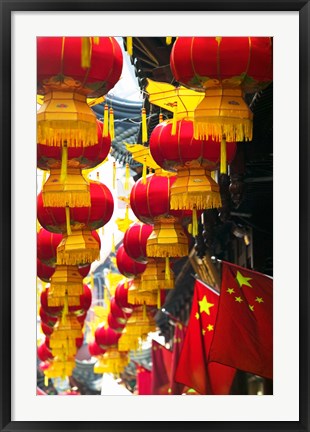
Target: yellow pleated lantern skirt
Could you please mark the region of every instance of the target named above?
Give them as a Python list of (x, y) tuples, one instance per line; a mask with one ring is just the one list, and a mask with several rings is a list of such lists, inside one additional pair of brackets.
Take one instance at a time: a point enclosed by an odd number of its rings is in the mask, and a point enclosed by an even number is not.
[(216, 141), (221, 141), (224, 135), (228, 142), (243, 141), (251, 141), (253, 130), (253, 114), (247, 105), (243, 98), (242, 90), (240, 87), (228, 88), (218, 88), (206, 89), (205, 93), (205, 97), (197, 106), (194, 113), (194, 137), (197, 139), (206, 139), (211, 138)]
[(98, 361), (94, 367), (94, 372), (98, 374), (107, 373), (120, 374), (129, 363), (128, 353), (124, 352), (120, 352), (117, 348), (109, 348), (103, 355), (99, 357)]
[(80, 306), (80, 297), (83, 293), (83, 278), (79, 272), (77, 266), (57, 265), (54, 274), (52, 275), (48, 297), (48, 306), (64, 306), (66, 300), (69, 306)]
[(50, 169), (50, 175), (45, 184), (43, 185), (42, 192), (43, 205), (46, 207), (91, 207), (91, 202), (89, 182), (83, 177), (81, 169), (77, 168), (68, 167), (64, 181), (61, 177), (61, 169)]
[(222, 203), (221, 201), (219, 185), (211, 178), (211, 173), (200, 166), (198, 167), (184, 167), (186, 166), (178, 168), (177, 173), (177, 178), (171, 188), (170, 194), (170, 208), (177, 210), (191, 210), (195, 209), (200, 210), (221, 207)]
[(85, 147), (92, 146), (98, 143), (96, 116), (87, 103), (85, 95), (70, 91), (50, 91), (44, 97), (43, 103), (37, 114), (37, 137), (38, 143), (49, 146), (63, 146), (65, 142), (68, 147)]
[(141, 275), (140, 291), (142, 292), (146, 291), (157, 292), (158, 289), (174, 289), (174, 276), (173, 272), (170, 272), (170, 278), (168, 279), (166, 278), (165, 259), (155, 259), (149, 258), (146, 269)]
[(188, 239), (178, 219), (172, 216), (166, 217), (156, 217), (154, 221), (154, 226), (153, 231), (147, 240), (147, 244), (146, 248), (148, 257), (180, 257), (188, 255)]
[(63, 237), (57, 248), (57, 265), (66, 265), (71, 266), (87, 264), (91, 263), (96, 260), (100, 259), (100, 249), (98, 241), (91, 235), (91, 229), (86, 229), (76, 230), (72, 231), (70, 235), (66, 234)]

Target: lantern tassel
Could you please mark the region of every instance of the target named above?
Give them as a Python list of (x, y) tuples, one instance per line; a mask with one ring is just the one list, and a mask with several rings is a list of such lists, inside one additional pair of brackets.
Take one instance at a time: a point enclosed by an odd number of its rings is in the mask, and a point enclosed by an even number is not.
[(195, 237), (198, 235), (198, 227), (197, 212), (196, 207), (193, 208), (192, 217), (192, 236)]
[(143, 306), (143, 320), (146, 320), (146, 304), (144, 301)]
[(132, 37), (127, 37), (126, 40), (126, 48), (127, 52), (131, 57), (133, 54), (133, 42)]
[(67, 316), (69, 311), (68, 304), (68, 295), (66, 292), (64, 299), (64, 304), (62, 314), (62, 320), (61, 320), (63, 325), (66, 325), (67, 321)]
[(142, 180), (141, 182), (142, 184), (146, 184), (147, 167), (146, 164), (146, 157), (144, 157), (143, 162), (142, 176)]
[(81, 61), (81, 67), (84, 68), (90, 68), (91, 60), (91, 38), (89, 37), (82, 37), (82, 42)]
[(93, 42), (95, 45), (99, 45), (100, 39), (99, 37), (93, 37)]
[(43, 171), (42, 182), (42, 189), (44, 184), (45, 184), (47, 177), (47, 171)]
[(71, 229), (70, 216), (70, 210), (69, 206), (66, 206), (65, 209), (66, 221), (66, 225), (67, 235), (71, 235), (72, 233)]
[(173, 118), (172, 124), (171, 135), (175, 135), (176, 133), (177, 117), (177, 102), (174, 102), (173, 105), (174, 105)]
[(222, 174), (226, 174), (227, 172), (227, 160), (226, 143), (226, 139), (223, 135), (221, 142), (220, 151), (220, 173)]
[(113, 162), (113, 189), (115, 189), (116, 185), (116, 162)]
[(166, 257), (165, 260), (165, 280), (171, 281), (170, 280), (171, 276), (170, 272), (170, 268), (169, 257)]
[(160, 309), (161, 309), (161, 292), (159, 288), (158, 287), (157, 294), (157, 308)]
[(127, 192), (129, 190), (129, 186), (130, 174), (129, 164), (127, 163), (126, 162), (125, 175), (125, 179), (124, 188)]
[(163, 115), (161, 112), (159, 115), (159, 123), (162, 123), (163, 121)]
[(172, 42), (172, 37), (166, 37), (166, 45), (170, 45)]
[(107, 104), (105, 104), (104, 109), (103, 128), (102, 135), (103, 137), (107, 137), (109, 133), (109, 109)]
[(147, 132), (147, 125), (146, 112), (145, 108), (142, 108), (142, 143), (147, 143), (148, 139)]
[(67, 144), (65, 141), (62, 148), (61, 166), (61, 170), (60, 181), (61, 183), (65, 183), (65, 182), (67, 178), (67, 172), (68, 154), (68, 149)]
[(49, 379), (45, 374), (44, 379), (44, 386), (47, 387), (48, 387), (49, 383)]
[(126, 230), (128, 229), (130, 225), (129, 212), (129, 207), (130, 206), (126, 205), (125, 215), (124, 224), (124, 229)]
[(109, 131), (111, 139), (112, 140), (114, 140), (115, 137), (114, 132), (114, 113), (112, 108), (110, 108), (109, 113)]

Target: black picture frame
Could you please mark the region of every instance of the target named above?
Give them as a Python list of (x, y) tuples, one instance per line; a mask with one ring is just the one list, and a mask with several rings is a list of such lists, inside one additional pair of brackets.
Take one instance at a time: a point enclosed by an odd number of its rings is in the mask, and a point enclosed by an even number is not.
[[(191, 2), (180, 0), (156, 1), (134, 0), (122, 1), (114, 0), (66, 1), (56, 0), (52, 1), (38, 0), (28, 1), (0, 0), (1, 30), (1, 76), (0, 85), (1, 115), (0, 119), (1, 141), (0, 148), (1, 178), (0, 184), (1, 194), (1, 219), (0, 230), (1, 246), (0, 275), (1, 279), (0, 302), (1, 313), (0, 352), (0, 375), (1, 431), (48, 431), (83, 430), (87, 431), (132, 430), (164, 431), (169, 430), (193, 430), (224, 431), (238, 430), (259, 431), (283, 430), (300, 431), (310, 431), (309, 422), (309, 293), (309, 177), (309, 89), (309, 58), (310, 46), (309, 42), (310, 12), (309, 0), (241, 0), (237, 1), (221, 0), (208, 1), (204, 0)], [(161, 421), (139, 422), (117, 421), (95, 422), (67, 422), (35, 422), (11, 421), (11, 328), (11, 297), (10, 293), (11, 277), (11, 152), (11, 13), (17, 11), (110, 11), (114, 10), (131, 11), (139, 11), (147, 9), (159, 11), (299, 11), (299, 73), (300, 91), (299, 144), (300, 152), (299, 169), (300, 175), (299, 192), (300, 206), (299, 210), (300, 248), (299, 274), (300, 288), (300, 301), (299, 305), (300, 321), (300, 338), (299, 421), (287, 422), (283, 421), (223, 422), (219, 421), (203, 422), (165, 422)]]

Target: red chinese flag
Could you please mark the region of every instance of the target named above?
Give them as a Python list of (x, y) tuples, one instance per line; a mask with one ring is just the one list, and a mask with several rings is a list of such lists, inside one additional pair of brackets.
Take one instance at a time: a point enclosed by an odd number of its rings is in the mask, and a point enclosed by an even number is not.
[(229, 393), (236, 370), (230, 367), (215, 363), (208, 363), (208, 359), (210, 347), (213, 338), (215, 322), (217, 313), (219, 296), (197, 280), (195, 284), (191, 313), (179, 362), (175, 375), (175, 381), (182, 383), (191, 388), (195, 389), (198, 393), (204, 394), (224, 395)]
[(152, 359), (151, 390), (152, 394), (157, 395), (166, 395), (170, 393), (170, 378), (171, 368), (172, 352), (154, 340), (152, 340)]
[(253, 374), (272, 379), (273, 373), (273, 279), (267, 276), (223, 261), (222, 266), (222, 281), (219, 308), (214, 337), (211, 346), (209, 360), (233, 367)]
[(151, 393), (151, 371), (148, 370), (141, 366), (137, 366), (137, 387), (138, 395), (150, 395)]
[(186, 327), (180, 323), (176, 323), (174, 334), (173, 343), (172, 357), (171, 364), (171, 369), (170, 386), (172, 395), (181, 395), (185, 390), (184, 384), (179, 383), (175, 381), (175, 374), (179, 361), (180, 356), (183, 346), (186, 331)]

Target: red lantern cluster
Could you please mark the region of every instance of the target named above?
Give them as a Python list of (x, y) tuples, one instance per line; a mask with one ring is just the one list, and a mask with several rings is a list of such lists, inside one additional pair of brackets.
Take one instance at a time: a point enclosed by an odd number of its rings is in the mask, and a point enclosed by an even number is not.
[(37, 213), (39, 222), (43, 228), (38, 233), (38, 265), (37, 272), (41, 280), (50, 284), (41, 294), (41, 307), (40, 314), (43, 332), (50, 337), (49, 346), (54, 357), (53, 366), (46, 374), (51, 377), (62, 369), (62, 374), (68, 375), (77, 347), (81, 345), (83, 338), (82, 330), (92, 299), (91, 291), (83, 282), (92, 262), (99, 258), (101, 242), (97, 230), (106, 224), (113, 215), (114, 206), (112, 194), (104, 184), (91, 181), (83, 177), (82, 170), (91, 169), (104, 161), (110, 152), (111, 139), (103, 124), (97, 120), (86, 98), (96, 98), (104, 95), (117, 83), (122, 70), (122, 53), (119, 45), (115, 38), (109, 37), (92, 38), (88, 37), (40, 37), (37, 41), (37, 72), (38, 94), (44, 96), (42, 105), (37, 114), (37, 167), (50, 173), (37, 198)]

